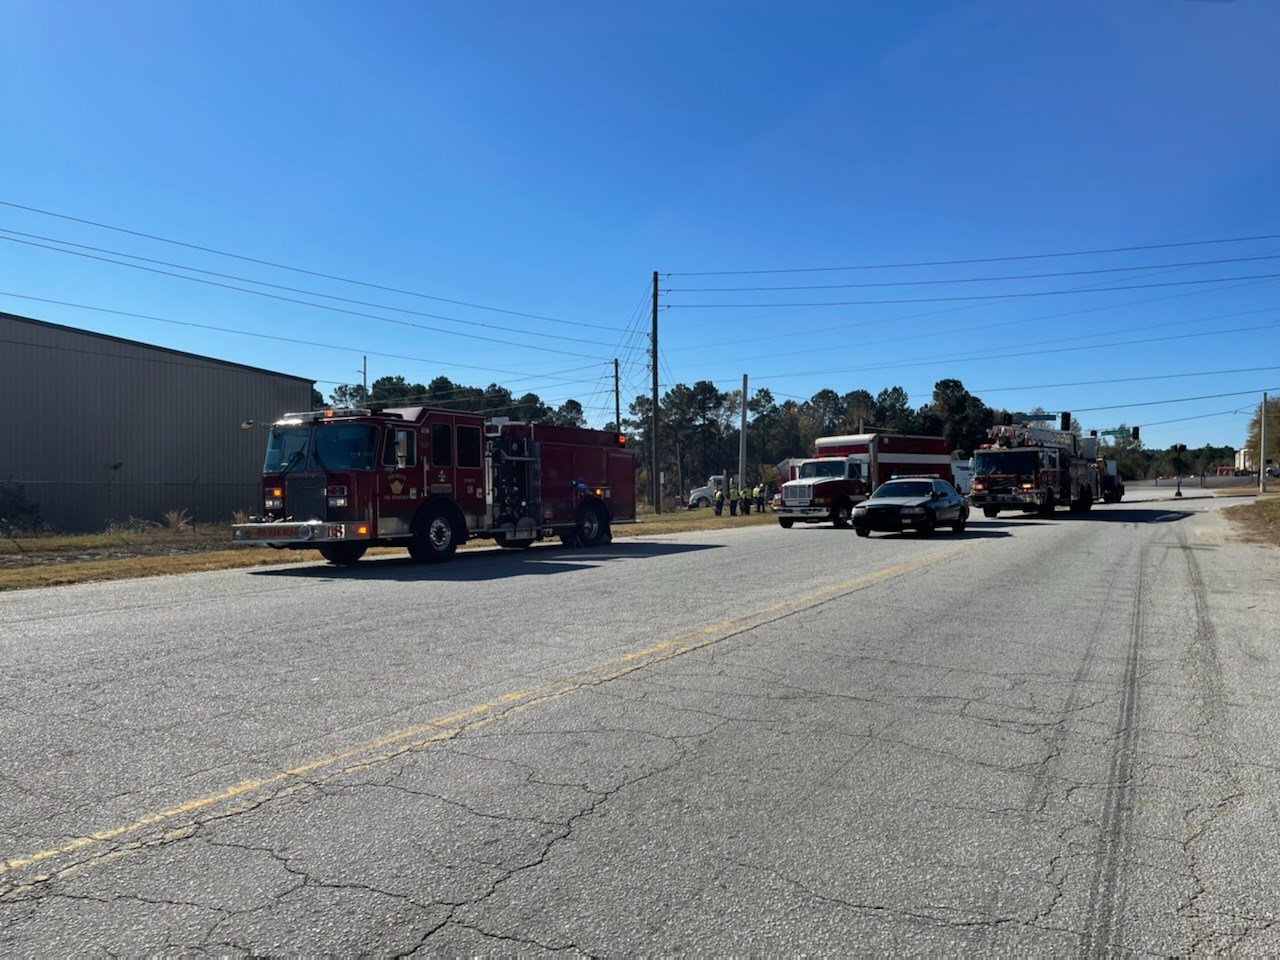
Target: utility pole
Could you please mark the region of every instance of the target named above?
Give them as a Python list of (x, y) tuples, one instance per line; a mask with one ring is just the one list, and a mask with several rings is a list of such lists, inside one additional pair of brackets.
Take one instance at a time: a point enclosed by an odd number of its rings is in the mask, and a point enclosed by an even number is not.
[(616, 357), (613, 361), (614, 371), (615, 414), (615, 431), (621, 433), (622, 430), (620, 416), (620, 390), (619, 367), (619, 361)]
[(747, 428), (747, 405), (748, 375), (744, 373), (743, 378), (741, 410), (741, 421), (739, 455), (739, 473), (738, 477), (739, 489), (743, 489), (746, 474)]
[(362, 356), (362, 380), (364, 395), (364, 401), (368, 402), (369, 398), (367, 374), (367, 355)]
[(1262, 396), (1262, 404), (1260, 418), (1259, 472), (1259, 493), (1267, 493), (1266, 427), (1268, 410), (1268, 395), (1265, 391)]
[(658, 321), (659, 273), (655, 270), (652, 277), (651, 354), (652, 392), (652, 404), (650, 434), (651, 438), (651, 499), (655, 514), (661, 514), (662, 510), (659, 465), (659, 412)]

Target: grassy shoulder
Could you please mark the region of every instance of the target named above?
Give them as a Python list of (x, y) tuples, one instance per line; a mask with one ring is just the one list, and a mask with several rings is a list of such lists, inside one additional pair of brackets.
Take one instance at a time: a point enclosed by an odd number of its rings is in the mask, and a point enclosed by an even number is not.
[(1249, 542), (1262, 543), (1280, 547), (1280, 496), (1274, 497), (1269, 496), (1260, 498), (1250, 503), (1229, 507), (1224, 510), (1224, 515), (1235, 523), (1241, 538)]
[[(162, 528), (81, 535), (43, 536), (0, 540), (0, 591), (143, 577), (322, 560), (317, 550), (275, 550), (268, 547), (230, 547), (230, 529), (222, 525), (172, 531)], [(715, 517), (710, 509), (643, 515), (638, 523), (617, 525), (613, 531), (615, 539), (671, 533), (771, 524), (776, 520), (770, 512), (743, 517)], [(492, 540), (479, 539), (468, 542), (462, 550), (493, 548)], [(369, 556), (404, 555), (403, 548), (371, 549)]]

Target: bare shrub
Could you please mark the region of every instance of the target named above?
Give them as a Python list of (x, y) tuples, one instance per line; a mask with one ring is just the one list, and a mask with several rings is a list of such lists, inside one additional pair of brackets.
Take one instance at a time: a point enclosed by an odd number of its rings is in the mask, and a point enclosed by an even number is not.
[(243, 510), (235, 510), (232, 514), (233, 524), (243, 524), (248, 522), (248, 513)]
[(191, 517), (186, 509), (179, 510), (175, 509), (171, 509), (164, 514), (165, 526), (170, 532), (177, 533), (191, 526)]

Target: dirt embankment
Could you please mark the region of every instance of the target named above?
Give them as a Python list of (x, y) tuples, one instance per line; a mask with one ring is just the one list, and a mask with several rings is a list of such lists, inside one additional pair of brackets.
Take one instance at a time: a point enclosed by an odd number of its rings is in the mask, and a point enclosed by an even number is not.
[(1280, 497), (1266, 497), (1250, 503), (1228, 507), (1222, 512), (1235, 523), (1239, 534), (1245, 541), (1280, 546)]

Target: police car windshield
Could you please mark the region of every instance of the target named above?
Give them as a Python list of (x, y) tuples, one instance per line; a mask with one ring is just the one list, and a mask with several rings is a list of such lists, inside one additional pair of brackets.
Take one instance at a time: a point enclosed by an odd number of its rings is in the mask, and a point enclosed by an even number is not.
[(816, 478), (843, 477), (845, 472), (844, 462), (840, 461), (810, 461), (802, 464), (799, 469), (798, 477), (802, 479)]
[(917, 497), (927, 497), (931, 495), (933, 489), (932, 482), (927, 481), (891, 481), (884, 484), (875, 491), (874, 497), (878, 498)]

